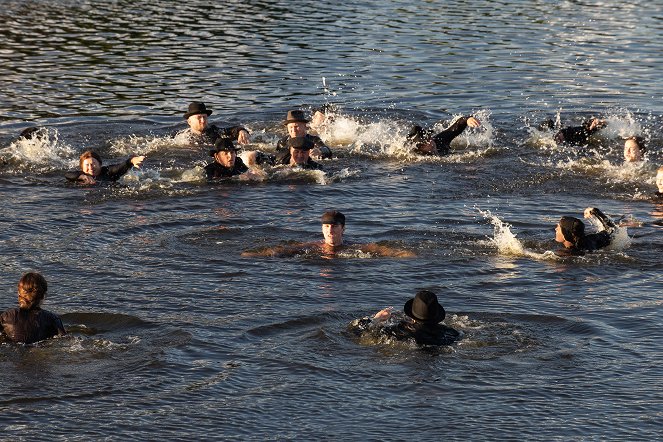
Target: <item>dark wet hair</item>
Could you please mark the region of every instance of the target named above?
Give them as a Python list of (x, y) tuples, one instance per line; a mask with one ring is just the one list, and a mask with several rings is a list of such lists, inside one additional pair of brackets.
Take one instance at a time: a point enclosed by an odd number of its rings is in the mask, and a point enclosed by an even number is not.
[(90, 150), (83, 152), (83, 154), (81, 154), (79, 164), (82, 171), (83, 167), (83, 163), (85, 159), (92, 158), (96, 159), (99, 163), (100, 165), (102, 164), (102, 160), (99, 154), (94, 151)]
[(574, 217), (564, 216), (559, 221), (560, 227), (565, 240), (571, 242), (577, 247), (584, 238), (585, 224), (579, 219)]
[(21, 277), (18, 284), (18, 301), (20, 309), (25, 310), (29, 310), (39, 306), (39, 305), (44, 298), (47, 291), (47, 283), (45, 279), (41, 274), (34, 272), (28, 272)]
[(321, 220), (321, 224), (336, 224), (344, 226), (345, 224), (345, 216), (343, 213), (333, 210), (335, 211), (327, 211), (322, 215)]
[(37, 137), (42, 130), (45, 130), (45, 128), (36, 126), (37, 127), (29, 127), (25, 129), (20, 133), (19, 138), (20, 139), (32, 139)]

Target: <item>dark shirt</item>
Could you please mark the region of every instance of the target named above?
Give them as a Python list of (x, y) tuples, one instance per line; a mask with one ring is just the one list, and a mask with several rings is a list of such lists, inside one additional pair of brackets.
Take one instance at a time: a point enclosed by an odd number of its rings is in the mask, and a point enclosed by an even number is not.
[(435, 346), (450, 345), (457, 340), (460, 334), (457, 330), (442, 324), (427, 324), (405, 320), (394, 324), (376, 327), (374, 321), (368, 317), (353, 321), (350, 325), (349, 329), (359, 336), (365, 333), (373, 333), (377, 332), (381, 335), (400, 341), (414, 340), (419, 345), (431, 345)]
[(590, 130), (589, 127), (592, 121), (587, 121), (582, 126), (578, 126), (563, 128), (556, 134), (554, 138), (557, 143), (565, 143), (570, 145), (583, 146), (588, 145), (590, 136), (591, 136), (602, 128), (600, 124)]
[(53, 337), (53, 336), (66, 334), (61, 319), (56, 315), (48, 311), (37, 308), (26, 310), (15, 308), (6, 311), (0, 315), (0, 323), (2, 327), (2, 331), (13, 341), (29, 344)]
[[(321, 153), (321, 157), (324, 159), (328, 159), (332, 158), (332, 153), (331, 149), (327, 146), (325, 144), (320, 137), (310, 134), (306, 134), (304, 138), (313, 144), (314, 148), (318, 148)], [(289, 152), (288, 142), (291, 137), (287, 135), (278, 141), (276, 149), (277, 152)]]
[[(454, 138), (460, 135), (467, 127), (467, 122), (469, 117), (463, 116), (455, 120), (451, 126), (439, 133), (434, 135), (433, 131), (426, 129), (423, 133), (422, 144), (424, 144), (431, 140), (434, 141), (437, 152), (440, 156), (449, 154), (450, 150), (450, 145)], [(415, 153), (426, 155), (436, 155), (435, 153), (423, 151), (417, 146), (414, 150)]]
[[(102, 166), (99, 175), (93, 178), (97, 181), (116, 181), (129, 171), (133, 165), (130, 158), (125, 161), (126, 162), (108, 166)], [(66, 172), (65, 176), (68, 181), (74, 182), (79, 180), (80, 175), (88, 175), (79, 170)]]
[(190, 128), (186, 130), (194, 143), (201, 144), (212, 145), (220, 138), (229, 138), (236, 141), (241, 131), (246, 129), (240, 126), (235, 126), (224, 128), (220, 128), (213, 124), (209, 124), (200, 135), (193, 133)]
[(229, 168), (224, 166), (216, 161), (205, 166), (205, 171), (208, 179), (217, 179), (226, 178), (238, 175), (248, 171), (248, 167), (244, 164), (241, 158), (237, 157), (234, 164), (233, 168)]

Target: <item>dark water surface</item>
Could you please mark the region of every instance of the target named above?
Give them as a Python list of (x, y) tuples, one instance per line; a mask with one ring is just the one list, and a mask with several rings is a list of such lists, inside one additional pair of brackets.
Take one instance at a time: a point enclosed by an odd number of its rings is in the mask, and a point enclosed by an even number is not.
[[(0, 202), (0, 287), (3, 310), (16, 304), (16, 283), (24, 271), (37, 270), (46, 276), (50, 288), (45, 307), (61, 315), (71, 336), (22, 348), (0, 340), (0, 439), (158, 439), (487, 440), (656, 440), (663, 436), (662, 302), (663, 203), (653, 201), (656, 169), (663, 164), (661, 119), (663, 14), (657, 2), (445, 2), (364, 1), (342, 4), (296, 1), (220, 2), (13, 0), (2, 2), (0, 36)], [(336, 154), (321, 173), (269, 170), (265, 181), (208, 184), (200, 178), (206, 152), (170, 136), (185, 125), (182, 116), (188, 103), (199, 98), (215, 111), (211, 120), (249, 127), (255, 148), (271, 151), (283, 130), (280, 123), (289, 108), (337, 104), (336, 120), (319, 132)], [(445, 322), (463, 333), (457, 344), (437, 349), (420, 349), (408, 344), (365, 345), (345, 329), (350, 321), (390, 305), (398, 309), (422, 287), (436, 291), (448, 312)], [(321, 212), (333, 208), (344, 211), (348, 220), (346, 238), (353, 243), (379, 242), (415, 252), (415, 258), (379, 258), (352, 251), (332, 259), (310, 254), (289, 258), (243, 258), (242, 251), (293, 241), (319, 241)], [(561, 215), (581, 216), (584, 207), (595, 206), (624, 224), (613, 247), (582, 258), (556, 259), (553, 227)], [(444, 126), (455, 115), (475, 113), (483, 125), (458, 137), (451, 156), (435, 159), (412, 156), (402, 145), (410, 123)], [(97, 149), (108, 162), (134, 154), (148, 155), (142, 169), (130, 172), (117, 185), (86, 188), (64, 184), (63, 175), (87, 148)], [(585, 153), (555, 144), (550, 133), (532, 129), (544, 118), (560, 118), (563, 124), (577, 124), (592, 114), (608, 121)], [(623, 136), (642, 135), (650, 146), (644, 164), (622, 164)], [(37, 125), (49, 127), (38, 141), (14, 141), (21, 129)]]

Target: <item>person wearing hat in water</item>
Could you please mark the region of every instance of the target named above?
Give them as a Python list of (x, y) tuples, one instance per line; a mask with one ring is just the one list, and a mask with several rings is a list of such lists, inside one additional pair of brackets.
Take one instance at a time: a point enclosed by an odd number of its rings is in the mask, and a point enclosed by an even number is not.
[(243, 163), (242, 159), (237, 157), (236, 148), (231, 140), (227, 138), (219, 138), (214, 145), (214, 149), (209, 152), (215, 161), (205, 166), (205, 171), (208, 179), (212, 180), (215, 179), (226, 178), (243, 174), (249, 170), (247, 166)]
[(625, 162), (630, 163), (634, 163), (639, 162), (643, 160), (643, 156), (646, 151), (645, 143), (643, 138), (638, 136), (633, 136), (625, 139), (624, 150), (624, 158)]
[[(376, 334), (380, 337), (385, 336), (401, 341), (413, 340), (417, 345), (431, 345), (436, 346), (449, 345), (456, 341), (460, 335), (458, 331), (441, 323), (446, 315), (445, 309), (439, 302), (436, 294), (427, 290), (419, 290), (414, 297), (406, 302), (403, 309), (406, 317), (395, 317), (391, 307), (382, 310), (371, 317), (366, 317), (353, 321), (348, 328), (357, 335)], [(397, 322), (389, 321), (394, 316)]]
[(446, 129), (436, 134), (430, 129), (424, 129), (418, 125), (413, 126), (406, 138), (406, 146), (411, 146), (413, 152), (422, 155), (434, 155), (441, 156), (449, 154), (451, 141), (458, 136), (468, 127), (479, 127), (481, 122), (472, 116), (463, 116), (458, 118)]
[(323, 166), (319, 163), (315, 161), (310, 157), (310, 153), (314, 146), (313, 142), (304, 137), (299, 137), (297, 138), (291, 138), (287, 140), (288, 151), (278, 156), (276, 160), (278, 165), (279, 164), (287, 165), (295, 167), (296, 166), (308, 170), (323, 170)]
[(146, 156), (133, 156), (122, 163), (106, 166), (102, 166), (102, 160), (100, 156), (97, 152), (89, 150), (81, 154), (79, 161), (80, 170), (70, 171), (64, 174), (67, 180), (73, 182), (77, 182), (83, 184), (95, 184), (99, 181), (117, 181), (133, 167), (139, 168)]
[(605, 127), (606, 123), (605, 120), (602, 120), (592, 117), (583, 122), (581, 126), (577, 126), (567, 127), (559, 130), (554, 137), (555, 142), (559, 144), (564, 144), (578, 146), (588, 146), (590, 137), (601, 129)]
[(412, 257), (416, 255), (410, 251), (396, 248), (381, 244), (372, 243), (368, 244), (344, 244), (344, 235), (346, 218), (344, 214), (339, 211), (334, 210), (324, 212), (321, 218), (323, 241), (319, 242), (298, 243), (269, 247), (253, 251), (246, 251), (241, 254), (245, 257), (286, 257), (304, 254), (310, 250), (319, 250), (324, 256), (332, 256), (344, 251), (355, 251), (376, 256), (385, 257)]
[(590, 207), (584, 210), (584, 218), (596, 217), (601, 223), (604, 230), (591, 234), (585, 234), (585, 224), (578, 218), (567, 216), (563, 216), (555, 227), (555, 241), (563, 244), (564, 248), (554, 251), (557, 256), (581, 256), (588, 252), (594, 251), (609, 246), (612, 240), (612, 235), (615, 231), (616, 227), (612, 220), (602, 213), (599, 209)]
[(30, 271), (22, 276), (18, 284), (18, 308), (8, 309), (0, 315), (0, 329), (11, 341), (30, 344), (56, 336), (67, 334), (60, 318), (53, 313), (41, 309), (41, 304), (45, 297), (47, 290), (47, 282), (41, 274)]
[(249, 132), (244, 127), (238, 126), (234, 126), (226, 128), (220, 128), (213, 124), (209, 124), (208, 117), (212, 114), (212, 110), (208, 109), (204, 102), (194, 101), (189, 104), (187, 112), (183, 115), (189, 126), (184, 132), (189, 134), (191, 139), (197, 143), (208, 144), (214, 144), (218, 138), (230, 138), (237, 141), (241, 146), (250, 142)]
[(303, 111), (299, 110), (291, 110), (287, 112), (285, 123), (288, 134), (279, 140), (276, 148), (277, 152), (284, 152), (277, 159), (278, 163), (282, 163), (282, 156), (287, 155), (290, 147), (289, 141), (293, 139), (300, 138), (306, 139), (311, 146), (311, 155), (315, 158), (324, 159), (328, 159), (332, 157), (332, 153), (330, 148), (326, 146), (320, 137), (313, 135), (307, 133), (307, 124), (309, 120), (306, 119)]

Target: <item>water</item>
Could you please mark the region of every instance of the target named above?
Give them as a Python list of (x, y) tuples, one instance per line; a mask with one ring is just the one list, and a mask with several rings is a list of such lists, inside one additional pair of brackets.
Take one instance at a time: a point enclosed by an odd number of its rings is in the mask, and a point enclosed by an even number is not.
[[(647, 2), (407, 2), (366, 1), (339, 5), (296, 1), (151, 3), (50, 0), (27, 2), (3, 1), (0, 43), (3, 113), (0, 117), (0, 242), (2, 309), (16, 305), (16, 281), (31, 268), (46, 275), (50, 289), (45, 307), (61, 315), (71, 336), (24, 349), (0, 341), (0, 424), (4, 438), (129, 439), (406, 439), (578, 439), (653, 440), (661, 437), (661, 283), (663, 206), (651, 200), (661, 159), (661, 13)], [(210, 157), (170, 135), (185, 127), (182, 117), (189, 100), (204, 99), (220, 124), (241, 124), (252, 130), (253, 147), (271, 151), (282, 132), (280, 122), (289, 108), (338, 104), (337, 120), (320, 133), (337, 155), (322, 174), (271, 171), (264, 181), (205, 184), (200, 170)], [(422, 287), (437, 292), (448, 313), (445, 323), (461, 331), (462, 339), (450, 347), (423, 351), (406, 345), (369, 346), (356, 341), (345, 327), (354, 319), (391, 305), (397, 310)], [(242, 258), (242, 251), (292, 241), (320, 240), (319, 215), (332, 207), (347, 214), (346, 239), (356, 243), (381, 242), (416, 252), (416, 258), (399, 259), (350, 254), (346, 257)], [(561, 215), (579, 216), (590, 205), (626, 223), (612, 249), (580, 258), (556, 259), (553, 227)], [(143, 169), (130, 172), (118, 185), (82, 188), (65, 184), (62, 175), (86, 148), (96, 148), (108, 162), (134, 154), (148, 155)], [(438, 159), (415, 157), (402, 147), (410, 123), (442, 127), (454, 116), (471, 112), (483, 123), (455, 140), (453, 155)], [(553, 143), (552, 134), (533, 129), (545, 117), (576, 125), (589, 115), (601, 115), (609, 122), (585, 154)], [(650, 147), (643, 165), (623, 165), (621, 136), (644, 135)], [(48, 127), (40, 141), (14, 141), (21, 129), (37, 125)]]

